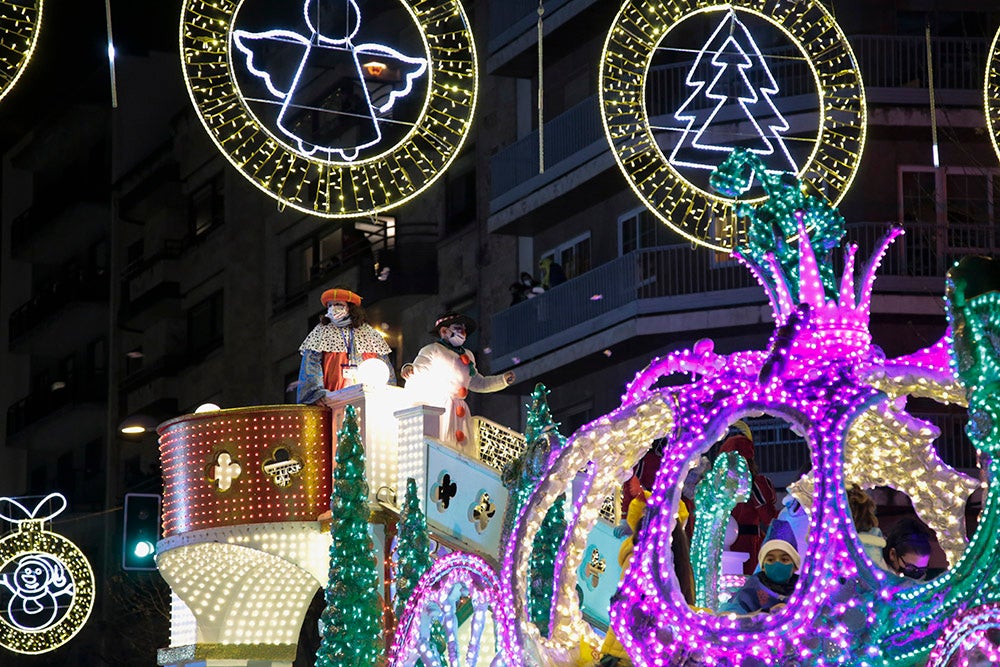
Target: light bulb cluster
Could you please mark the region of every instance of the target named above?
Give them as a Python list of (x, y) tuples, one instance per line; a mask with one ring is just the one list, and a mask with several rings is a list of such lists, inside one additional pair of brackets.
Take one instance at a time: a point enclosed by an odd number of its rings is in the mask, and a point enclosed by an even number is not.
[(988, 131), (996, 154), (1000, 159), (1000, 28), (998, 28), (991, 44), (985, 72), (984, 93), (984, 107)]
[[(163, 511), (163, 537), (220, 526), (281, 521), (312, 521), (325, 512), (331, 489), (331, 442), (330, 411), (318, 407), (290, 405), (232, 409), (181, 416), (165, 423), (159, 428), (161, 461), (164, 484)], [(276, 452), (283, 448), (301, 466), (285, 485), (277, 483), (273, 471)], [(219, 476), (221, 458), (231, 470), (237, 464), (238, 475), (228, 474), (225, 490)]]
[[(308, 151), (290, 141), (286, 131), (265, 125), (252, 110), (234, 76), (234, 62), (245, 58), (232, 38), (241, 2), (185, 0), (181, 14), (180, 53), (185, 83), (201, 122), (220, 151), (241, 174), (264, 192), (291, 207), (310, 214), (334, 218), (356, 217), (394, 208), (419, 195), (443, 173), (459, 153), (469, 131), (478, 96), (478, 62), (470, 23), (459, 0), (437, 0), (401, 3), (419, 31), (427, 62), (428, 83), (419, 113), (406, 135), (393, 146), (370, 148), (376, 154), (351, 161), (323, 159), (324, 151)], [(286, 96), (289, 91), (274, 91)]]

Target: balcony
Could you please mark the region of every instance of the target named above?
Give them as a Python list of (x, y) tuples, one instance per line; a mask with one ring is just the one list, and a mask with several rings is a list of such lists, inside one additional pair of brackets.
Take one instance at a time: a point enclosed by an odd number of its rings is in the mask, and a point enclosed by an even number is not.
[(8, 407), (6, 429), (8, 445), (36, 450), (63, 446), (69, 440), (83, 442), (100, 436), (104, 429), (108, 386), (105, 373), (94, 373), (76, 379), (68, 378), (64, 380), (64, 386), (42, 387)]
[[(747, 270), (734, 261), (719, 261), (718, 254), (686, 244), (639, 250), (613, 260), (557, 286), (539, 296), (517, 304), (492, 316), (493, 373), (517, 367), (521, 382), (573, 365), (574, 377), (586, 371), (586, 365), (617, 344), (628, 341), (628, 354), (638, 356), (661, 348), (675, 339), (686, 341), (739, 327), (744, 334), (766, 336), (772, 326), (765, 294)], [(942, 227), (907, 222), (907, 233), (895, 242), (881, 264), (872, 311), (941, 316), (945, 271), (961, 256), (997, 253), (1000, 242), (993, 227), (971, 225)], [(887, 227), (887, 223), (860, 223), (848, 226), (848, 239), (859, 244), (861, 256), (871, 252)], [(893, 293), (892, 299), (879, 299), (879, 293)]]
[(41, 188), (42, 192), (35, 196), (32, 206), (13, 219), (11, 230), (11, 253), (15, 258), (30, 261), (42, 258), (52, 261), (53, 253), (64, 249), (69, 253), (88, 246), (106, 234), (110, 219), (108, 184), (94, 175), (94, 166), (84, 164), (82, 173), (70, 172), (50, 186)]
[[(545, 170), (539, 171), (537, 130), (499, 150), (491, 159), (491, 187), (488, 228), (491, 233), (533, 235), (539, 228), (586, 208), (624, 187), (610, 152), (602, 124), (597, 94), (545, 122)], [(862, 70), (869, 104), (927, 105), (929, 101), (926, 77), (926, 45), (922, 38), (873, 36), (859, 36), (850, 38)], [(982, 80), (989, 44), (983, 39), (933, 39), (935, 89), (939, 104), (980, 108), (982, 103)], [(788, 76), (782, 78), (781, 107), (794, 130), (802, 123), (810, 123), (816, 101), (812, 76), (802, 77), (802, 67), (790, 60), (779, 60), (775, 70), (776, 77), (785, 68)], [(647, 84), (648, 106), (652, 124), (659, 125), (655, 117), (670, 114), (690, 93), (685, 81), (689, 66), (685, 64), (652, 68)], [(793, 53), (789, 48), (771, 50), (776, 57)], [(610, 170), (616, 172), (613, 179), (597, 178)], [(662, 145), (666, 151), (674, 137), (669, 136)], [(802, 115), (801, 123), (795, 122), (796, 113)], [(724, 108), (718, 120), (726, 120)]]
[[(34, 296), (15, 310), (9, 317), (9, 351), (20, 353), (44, 354), (48, 356), (58, 356), (73, 348), (80, 340), (91, 340), (107, 330), (108, 275), (104, 268), (85, 267), (67, 270), (49, 283), (36, 290)], [(74, 335), (68, 336), (70, 330)]]
[[(489, 8), (489, 31), (486, 67), (487, 73), (508, 76), (531, 77), (536, 66), (538, 5), (537, 0), (508, 0), (501, 3), (492, 3)], [(555, 42), (558, 48), (565, 49), (565, 42), (579, 43), (582, 36), (591, 36), (608, 28), (618, 7), (617, 3), (603, 3), (596, 0), (543, 0), (544, 11), (543, 20), (545, 45), (551, 47)]]
[(120, 325), (141, 330), (161, 319), (181, 316), (181, 292), (175, 260), (182, 255), (187, 244), (183, 241), (175, 240), (167, 240), (161, 248), (149, 256), (127, 266), (122, 273), (122, 291), (119, 319)]

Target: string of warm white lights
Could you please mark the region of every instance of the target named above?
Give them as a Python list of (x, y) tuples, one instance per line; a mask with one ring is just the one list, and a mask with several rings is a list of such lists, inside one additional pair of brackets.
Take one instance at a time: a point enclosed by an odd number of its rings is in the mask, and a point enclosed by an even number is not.
[[(419, 113), (404, 136), (391, 146), (379, 141), (348, 146), (323, 144), (301, 136), (284, 114), (292, 103), (304, 105), (293, 87), (277, 84), (252, 62), (247, 33), (235, 27), (244, 0), (186, 0), (181, 14), (180, 49), (185, 83), (202, 123), (221, 152), (252, 183), (282, 203), (307, 213), (332, 218), (356, 217), (387, 210), (412, 199), (434, 182), (456, 157), (468, 134), (478, 95), (478, 64), (470, 24), (459, 0), (421, 0), (401, 2), (420, 37), (424, 55), (408, 58), (394, 49), (378, 45), (354, 45), (349, 34), (346, 41), (355, 59), (362, 46), (373, 54), (419, 67), (418, 60), (427, 66)], [(273, 126), (256, 116), (234, 75), (238, 64), (252, 75), (265, 78), (272, 94), (282, 101), (282, 111)], [(313, 48), (340, 44), (313, 25), (321, 45), (313, 47), (306, 37), (285, 31), (271, 36), (290, 48), (299, 48), (303, 67)], [(359, 73), (357, 83), (368, 97), (366, 77), (382, 71), (381, 63), (373, 61), (369, 72)], [(381, 111), (372, 111), (370, 130), (380, 135)], [(389, 96), (404, 94), (402, 88)]]
[(37, 43), (42, 24), (43, 0), (35, 0), (31, 2), (13, 2), (9, 0), (0, 0), (0, 33), (3, 37), (3, 48), (0, 52), (0, 101), (4, 98), (12, 89), (25, 70), (31, 58)]

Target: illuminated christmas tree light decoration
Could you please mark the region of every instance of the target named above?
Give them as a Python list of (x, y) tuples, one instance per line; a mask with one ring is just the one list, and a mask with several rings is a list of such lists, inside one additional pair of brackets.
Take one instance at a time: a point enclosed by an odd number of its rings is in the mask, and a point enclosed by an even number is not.
[(408, 478), (403, 507), (400, 516), (398, 535), (398, 557), (396, 567), (396, 591), (395, 606), (397, 619), (401, 617), (407, 600), (411, 597), (421, 576), (431, 566), (430, 543), (426, 519), (420, 507), (420, 502), (415, 479)]
[[(95, 586), (93, 571), (84, 554), (69, 539), (45, 529), (44, 524), (65, 510), (67, 504), (64, 496), (54, 492), (41, 500), (30, 510), (14, 498), (0, 497), (0, 518), (17, 525), (17, 531), (0, 539), (0, 645), (16, 653), (39, 654), (55, 650), (70, 640), (86, 623), (94, 604)], [(56, 508), (42, 514), (52, 501)]]
[(991, 141), (999, 159), (1000, 157), (1000, 30), (999, 28), (993, 39), (989, 52), (985, 74), (984, 89), (984, 107), (987, 125)]
[[(332, 218), (356, 217), (391, 209), (415, 197), (437, 179), (457, 156), (468, 134), (478, 95), (478, 65), (469, 21), (459, 0), (401, 0), (401, 8), (417, 29), (424, 53), (404, 54), (390, 46), (370, 43), (354, 44), (354, 38), (365, 30), (356, 0), (343, 0), (348, 23), (339, 34), (314, 19), (314, 0), (303, 2), (304, 30), (241, 30), (237, 25), (247, 0), (221, 0), (211, 3), (185, 0), (181, 16), (180, 49), (186, 86), (202, 122), (217, 147), (245, 177), (276, 200), (306, 213)], [(383, 124), (409, 122), (387, 116), (403, 97), (420, 96), (419, 110), (401, 138), (390, 145), (384, 140)], [(311, 132), (301, 117), (315, 112), (329, 118), (353, 118), (356, 122), (340, 140), (321, 131)], [(310, 73), (345, 74), (334, 78), (351, 83), (349, 89), (306, 92), (299, 77)], [(262, 54), (277, 45), (294, 56), (299, 68), (282, 74), (263, 62)], [(386, 86), (386, 70), (373, 74), (370, 58), (401, 72), (401, 84), (386, 94), (373, 97), (368, 85)], [(250, 99), (243, 91), (236, 77), (240, 71), (262, 84), (271, 100)], [(254, 104), (279, 104), (281, 110), (275, 123), (264, 122)], [(335, 100), (358, 96), (361, 114), (337, 115), (344, 105)], [(317, 94), (329, 104), (310, 101)]]
[[(791, 128), (774, 103), (772, 96), (779, 92), (779, 87), (759, 48), (747, 28), (738, 18), (735, 11), (730, 9), (700, 50), (689, 70), (685, 83), (695, 89), (674, 113), (674, 118), (685, 126), (682, 136), (677, 142), (669, 158), (670, 163), (676, 166), (715, 170), (718, 160), (714, 159), (698, 162), (679, 159), (678, 154), (687, 146), (704, 151), (729, 153), (735, 146), (711, 141), (709, 135), (716, 117), (732, 96), (727, 84), (731, 79), (743, 84), (736, 97), (745, 121), (750, 123), (758, 135), (757, 147), (749, 150), (758, 155), (773, 155), (778, 150), (783, 155), (792, 174), (798, 174), (798, 168), (781, 135)], [(760, 103), (766, 104), (768, 114), (776, 118), (766, 124), (766, 130), (761, 127), (750, 107)], [(689, 107), (702, 96), (715, 101), (706, 118)], [(710, 63), (717, 71), (710, 82), (699, 74), (705, 55), (711, 55)], [(759, 69), (765, 77), (765, 85), (756, 88), (748, 77), (748, 70)], [(694, 138), (687, 139), (698, 122)], [(735, 66), (735, 74), (729, 70)]]
[(3, 35), (3, 49), (0, 55), (0, 101), (4, 98), (12, 89), (25, 70), (34, 52), (42, 24), (43, 0), (0, 0), (0, 35)]
[[(818, 95), (819, 119), (814, 148), (796, 173), (808, 193), (827, 199), (835, 207), (853, 182), (865, 141), (867, 116), (863, 85), (855, 56), (838, 24), (818, 0), (743, 0), (706, 6), (695, 0), (670, 0), (655, 3), (644, 0), (625, 0), (607, 37), (601, 59), (599, 90), (604, 127), (614, 155), (631, 188), (657, 218), (693, 242), (722, 251), (731, 251), (746, 232), (732, 214), (733, 198), (695, 186), (678, 171), (658, 145), (646, 110), (646, 85), (654, 55), (674, 30), (690, 19), (712, 19), (714, 14), (750, 15), (773, 26), (796, 46), (808, 65)], [(781, 135), (781, 121), (774, 121), (773, 135)]]
[(326, 607), (322, 615), (322, 640), (316, 659), (316, 667), (369, 667), (378, 664), (384, 653), (381, 622), (382, 610), (377, 591), (378, 578), (374, 545), (368, 529), (368, 486), (365, 475), (365, 459), (355, 406), (347, 405), (344, 422), (338, 434), (333, 494), (331, 498), (331, 536), (329, 576), (325, 595)]

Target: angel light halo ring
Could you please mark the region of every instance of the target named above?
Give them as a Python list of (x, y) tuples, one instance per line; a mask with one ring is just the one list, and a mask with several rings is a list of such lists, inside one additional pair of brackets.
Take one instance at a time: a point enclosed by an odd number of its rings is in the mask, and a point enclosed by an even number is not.
[(184, 0), (179, 28), (180, 55), (185, 85), (201, 123), (220, 152), (250, 182), (276, 200), (303, 213), (328, 218), (351, 218), (387, 211), (413, 199), (436, 181), (456, 158), (468, 136), (478, 97), (478, 61), (470, 23), (459, 0), (432, 0), (428, 2), (400, 1), (418, 30), (428, 64), (426, 91), (420, 112), (405, 137), (380, 154), (344, 163), (301, 153), (253, 114), (240, 90), (234, 74), (232, 34), (236, 17), (246, 0), (229, 0), (211, 5)]
[(35, 50), (41, 30), (43, 11), (43, 0), (37, 0), (30, 6), (23, 3), (18, 3), (2, 0), (0, 4), (0, 28), (4, 28), (5, 38), (5, 47), (13, 57), (3, 59), (3, 67), (0, 71), (0, 101), (10, 92), (23, 74)]
[[(736, 236), (712, 230), (716, 220), (730, 219), (733, 200), (704, 191), (690, 183), (670, 163), (652, 135), (645, 97), (646, 83), (655, 52), (670, 31), (695, 14), (737, 10), (751, 14), (773, 25), (804, 54), (819, 98), (819, 122), (814, 148), (796, 176), (817, 175), (805, 182), (813, 193), (830, 192), (829, 203), (836, 206), (849, 189), (859, 166), (867, 131), (867, 111), (864, 89), (856, 59), (844, 33), (818, 0), (801, 2), (737, 0), (704, 8), (697, 0), (673, 0), (655, 5), (643, 0), (625, 0), (607, 37), (602, 53), (598, 87), (602, 120), (612, 152), (630, 187), (653, 214), (679, 234), (699, 245), (723, 252), (731, 252)], [(784, 14), (784, 23), (771, 17)], [(823, 29), (817, 36), (815, 28), (818, 24)]]

